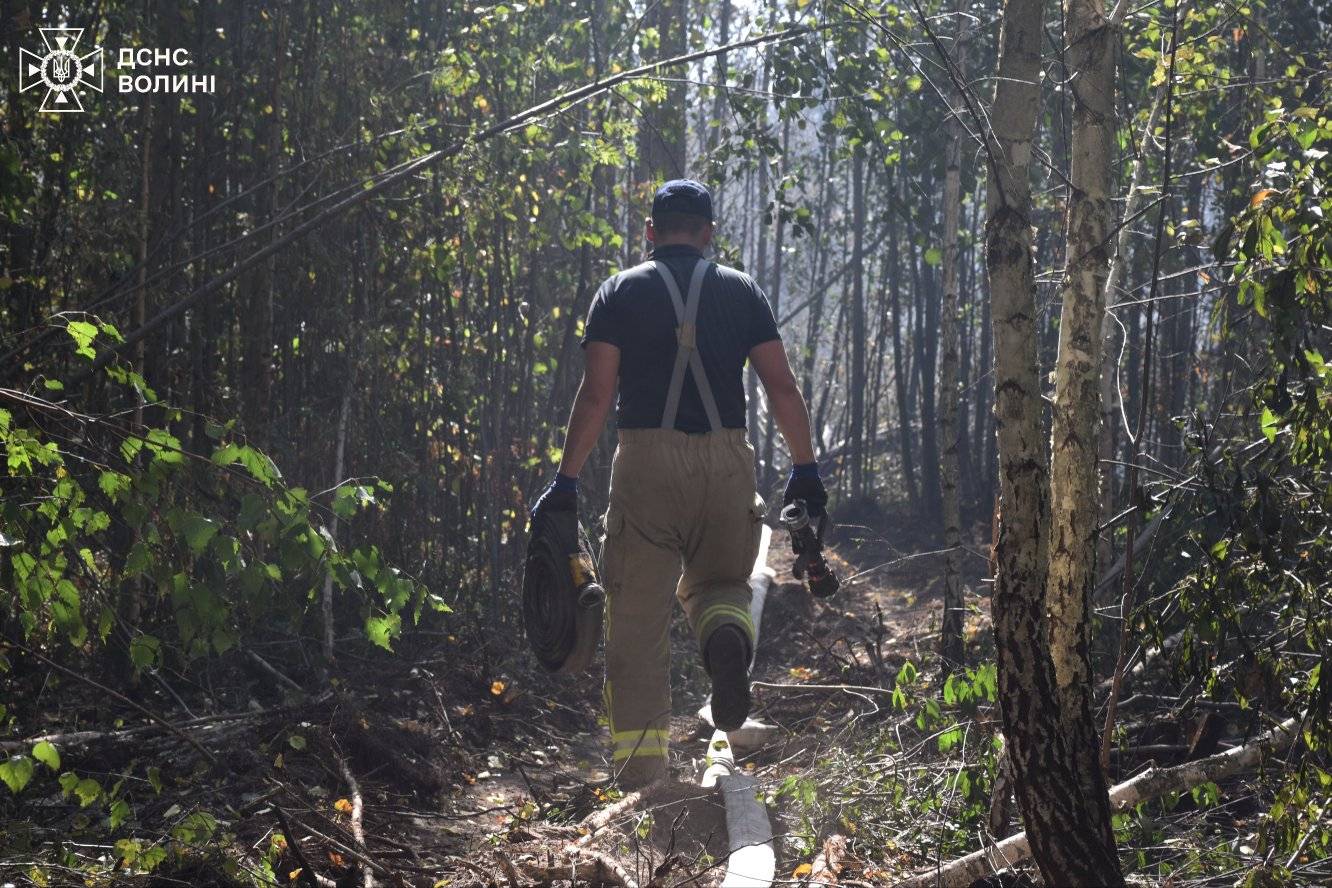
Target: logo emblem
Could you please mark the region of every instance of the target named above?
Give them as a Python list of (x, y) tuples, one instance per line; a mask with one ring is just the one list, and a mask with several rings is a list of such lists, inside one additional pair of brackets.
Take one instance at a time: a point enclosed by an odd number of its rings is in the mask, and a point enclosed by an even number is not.
[(78, 88), (83, 87), (99, 92), (103, 91), (102, 49), (98, 47), (83, 56), (78, 55), (77, 48), (84, 28), (40, 28), (42, 39), (46, 49), (45, 55), (39, 55), (21, 47), (19, 57), (20, 93), (45, 85), (46, 93), (40, 111), (49, 113), (80, 112), (84, 110), (79, 98)]

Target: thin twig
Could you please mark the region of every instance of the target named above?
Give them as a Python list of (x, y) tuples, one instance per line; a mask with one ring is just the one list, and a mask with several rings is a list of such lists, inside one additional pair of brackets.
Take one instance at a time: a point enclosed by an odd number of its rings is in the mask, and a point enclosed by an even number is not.
[[(368, 852), (363, 825), (363, 799), (359, 785), (352, 771), (345, 758), (338, 756), (338, 764), (341, 775), (347, 784), (351, 803), (350, 824), (353, 837), (359, 850), (363, 852)], [(373, 873), (369, 867), (363, 869), (362, 880), (364, 888), (376, 888)]]

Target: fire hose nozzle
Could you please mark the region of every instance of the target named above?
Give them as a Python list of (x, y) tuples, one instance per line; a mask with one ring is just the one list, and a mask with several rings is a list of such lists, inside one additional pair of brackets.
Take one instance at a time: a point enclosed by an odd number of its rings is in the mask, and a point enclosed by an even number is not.
[(808, 508), (804, 500), (797, 499), (783, 508), (778, 521), (791, 533), (792, 547), (798, 557), (792, 567), (793, 576), (798, 580), (805, 579), (810, 593), (817, 598), (827, 598), (836, 593), (840, 587), (840, 582), (824, 558), (822, 552), (822, 533), (826, 520), (826, 515), (821, 517), (817, 532), (811, 524)]
[(809, 526), (809, 514), (804, 500), (795, 500), (780, 511), (779, 522), (789, 531), (793, 533), (804, 529)]
[(603, 587), (597, 582), (590, 557), (584, 553), (580, 552), (570, 555), (570, 565), (571, 571), (577, 591), (576, 602), (579, 608), (586, 609), (604, 605), (606, 598), (606, 594)]

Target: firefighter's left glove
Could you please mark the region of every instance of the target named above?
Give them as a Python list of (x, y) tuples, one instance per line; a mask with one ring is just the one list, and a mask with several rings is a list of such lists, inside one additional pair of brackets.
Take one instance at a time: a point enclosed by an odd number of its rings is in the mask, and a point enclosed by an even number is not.
[(810, 516), (816, 519), (826, 514), (828, 495), (820, 477), (817, 462), (793, 465), (783, 497), (783, 506), (788, 505), (795, 500), (804, 500)]
[(557, 473), (555, 480), (545, 489), (531, 509), (530, 516), (534, 523), (543, 515), (551, 515), (562, 512), (577, 513), (578, 478)]

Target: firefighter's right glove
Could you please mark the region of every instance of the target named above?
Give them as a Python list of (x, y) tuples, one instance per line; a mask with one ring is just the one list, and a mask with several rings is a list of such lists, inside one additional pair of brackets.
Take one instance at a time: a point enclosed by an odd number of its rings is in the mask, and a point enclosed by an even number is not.
[(534, 525), (542, 515), (551, 515), (562, 512), (577, 512), (577, 501), (578, 479), (557, 472), (556, 478), (539, 497), (531, 509), (530, 516)]
[(804, 500), (811, 519), (816, 519), (826, 514), (828, 495), (819, 474), (817, 462), (793, 465), (783, 497), (783, 507), (798, 499)]

